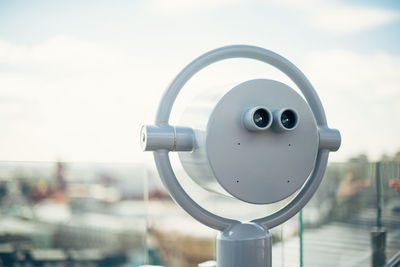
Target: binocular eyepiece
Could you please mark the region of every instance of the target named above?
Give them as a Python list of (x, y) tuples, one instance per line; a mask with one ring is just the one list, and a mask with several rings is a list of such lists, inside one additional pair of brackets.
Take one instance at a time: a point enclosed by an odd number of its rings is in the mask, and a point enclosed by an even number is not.
[(292, 109), (287, 108), (277, 109), (273, 113), (267, 108), (263, 106), (256, 106), (245, 111), (243, 117), (243, 124), (247, 130), (252, 131), (261, 131), (269, 129), (272, 126), (273, 129), (278, 132), (289, 131), (293, 130), (297, 127), (299, 119), (296, 111)]
[(272, 113), (271, 113), (269, 109), (263, 106), (257, 106), (252, 108), (251, 108), (244, 112), (243, 119), (243, 123), (246, 129), (250, 131), (262, 131), (267, 129), (271, 126), (273, 119)]

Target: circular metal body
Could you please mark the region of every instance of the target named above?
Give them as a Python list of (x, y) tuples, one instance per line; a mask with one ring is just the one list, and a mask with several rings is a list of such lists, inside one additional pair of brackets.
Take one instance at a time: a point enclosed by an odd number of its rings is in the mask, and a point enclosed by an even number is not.
[[(309, 81), (297, 67), (284, 58), (268, 50), (258, 47), (242, 45), (223, 47), (209, 52), (196, 59), (181, 71), (169, 86), (162, 99), (157, 112), (155, 124), (160, 127), (168, 125), (169, 118), (171, 110), (177, 95), (181, 89), (192, 76), (205, 67), (218, 61), (230, 58), (248, 58), (258, 60), (269, 64), (277, 68), (287, 75), (296, 85), (300, 89), (311, 109), (318, 127), (327, 127), (325, 115), (322, 105), (318, 96)], [(164, 184), (175, 201), (187, 212), (193, 217), (202, 223), (212, 228), (217, 229), (222, 231), (231, 225), (237, 223), (237, 221), (219, 216), (208, 211), (201, 207), (187, 194), (179, 183), (172, 169), (167, 150), (161, 149), (154, 152), (154, 156), (158, 171)], [(271, 228), (280, 224), (289, 219), (302, 209), (311, 198), (317, 189), (321, 181), (326, 168), (329, 151), (326, 148), (318, 151), (315, 166), (310, 177), (299, 192), (290, 203), (276, 213), (253, 221), (266, 227)]]
[[(314, 167), (318, 149), (318, 135), (317, 126), (312, 113), (307, 103), (292, 89), (286, 85), (276, 81), (259, 79), (245, 82), (237, 86), (230, 91), (218, 102), (209, 119), (205, 143), (207, 158), (213, 174), (221, 186), (233, 196), (247, 202), (259, 204), (265, 204), (279, 201), (291, 195), (301, 187), (309, 176)], [(271, 110), (280, 110), (286, 106), (297, 111), (299, 121), (295, 130), (287, 132), (277, 132), (270, 129), (266, 131), (248, 131), (241, 122), (241, 112), (249, 106), (267, 106)], [(187, 154), (196, 158), (195, 152)], [(204, 173), (198, 173), (200, 180)], [(272, 124), (279, 123), (279, 121), (273, 121)]]

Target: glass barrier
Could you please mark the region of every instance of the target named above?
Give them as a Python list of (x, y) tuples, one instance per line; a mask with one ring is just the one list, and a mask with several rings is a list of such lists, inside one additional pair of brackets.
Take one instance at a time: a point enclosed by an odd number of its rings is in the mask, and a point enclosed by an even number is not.
[(300, 266), (384, 266), (387, 261), (400, 250), (400, 163), (389, 160), (371, 164), (365, 157), (361, 156), (346, 163), (334, 163), (329, 165), (323, 181), (315, 196), (303, 210), (301, 224), (304, 229), (301, 236), (302, 246)]
[[(202, 225), (193, 219), (174, 203), (165, 191), (153, 166), (131, 164), (40, 162), (0, 162), (0, 266), (137, 266), (148, 264), (175, 267), (197, 266), (201, 263), (215, 259), (215, 236), (217, 232)], [(273, 266), (381, 266), (400, 250), (400, 163), (392, 161), (370, 163), (364, 158), (360, 157), (345, 163), (330, 163), (324, 179), (317, 193), (302, 212), (284, 224), (271, 230), (273, 237)], [(214, 198), (216, 209), (222, 209), (230, 203), (228, 199)], [(244, 210), (240, 208), (242, 216), (259, 214), (257, 208)], [(226, 212), (234, 212), (236, 208), (230, 207)], [(207, 262), (201, 266), (211, 266)]]

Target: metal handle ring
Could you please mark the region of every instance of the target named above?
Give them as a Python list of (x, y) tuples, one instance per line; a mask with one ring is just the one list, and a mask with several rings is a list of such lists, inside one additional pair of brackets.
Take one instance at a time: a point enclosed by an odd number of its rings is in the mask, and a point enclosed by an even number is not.
[[(305, 76), (296, 66), (286, 59), (279, 55), (271, 51), (256, 46), (240, 45), (234, 45), (216, 49), (204, 54), (193, 61), (182, 70), (171, 83), (164, 94), (159, 105), (156, 117), (155, 124), (159, 126), (163, 126), (168, 125), (170, 114), (177, 95), (189, 79), (202, 69), (218, 61), (233, 58), (247, 58), (261, 61), (277, 68), (287, 75), (296, 85), (301, 91), (309, 105), (317, 122), (317, 127), (327, 127), (326, 117), (320, 100), (316, 92), (311, 84)], [(163, 182), (173, 199), (188, 213), (197, 220), (207, 226), (222, 231), (233, 224), (238, 223), (238, 221), (216, 215), (201, 207), (187, 194), (178, 181), (173, 171), (168, 154), (168, 150), (158, 150), (154, 152), (154, 156), (157, 168)], [(288, 204), (273, 214), (252, 221), (270, 229), (284, 222), (293, 216), (302, 209), (311, 198), (317, 189), (322, 180), (327, 164), (329, 152), (327, 149), (320, 149), (317, 156), (315, 167), (311, 175), (299, 192)]]

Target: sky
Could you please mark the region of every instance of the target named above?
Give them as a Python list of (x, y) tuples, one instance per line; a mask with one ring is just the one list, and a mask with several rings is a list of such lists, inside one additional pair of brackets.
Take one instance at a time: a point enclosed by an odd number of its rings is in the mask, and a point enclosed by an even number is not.
[[(234, 44), (247, 44), (260, 46), (279, 53), (299, 67), (315, 87), (325, 108), (329, 126), (340, 130), (342, 134), (342, 146), (338, 152), (330, 154), (332, 161), (343, 161), (362, 152), (374, 161), (384, 154), (393, 154), (400, 149), (400, 3), (396, 1), (273, 0), (269, 1), (220, 0), (186, 1), (181, 0), (113, 1), (8, 1), (0, 0), (0, 161), (45, 161), (148, 162), (152, 160), (151, 153), (142, 153), (139, 143), (140, 125), (153, 123), (156, 110), (162, 94), (170, 82), (183, 67), (201, 54), (218, 47)], [(231, 86), (252, 78), (265, 78), (279, 80), (294, 86), (284, 75), (260, 63), (243, 60), (234, 60), (213, 66), (203, 72), (184, 88), (177, 101), (177, 110), (172, 122), (179, 123), (179, 114), (197, 93), (223, 86)]]

